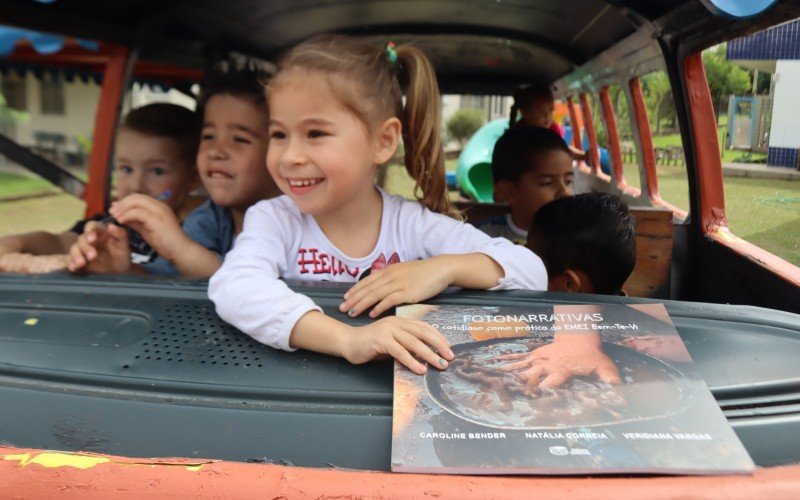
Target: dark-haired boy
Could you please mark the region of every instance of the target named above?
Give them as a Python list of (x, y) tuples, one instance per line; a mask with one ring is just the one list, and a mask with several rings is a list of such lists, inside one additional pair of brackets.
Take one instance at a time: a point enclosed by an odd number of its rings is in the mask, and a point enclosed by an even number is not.
[[(178, 274), (196, 277), (209, 277), (219, 268), (225, 255), (232, 247), (235, 236), (241, 231), (246, 210), (256, 202), (277, 195), (279, 191), (265, 166), (268, 138), (268, 115), (261, 74), (249, 68), (233, 69), (227, 71), (211, 73), (198, 104), (202, 119), (197, 165), (201, 180), (209, 196), (208, 200), (191, 214), (182, 226), (158, 201), (148, 197), (132, 196), (112, 205), (110, 211), (116, 220), (135, 229), (162, 257), (159, 274)], [(69, 270), (87, 270), (100, 273), (127, 273), (144, 271), (121, 259), (119, 250), (126, 236), (120, 227), (112, 226), (95, 226), (91, 232), (84, 234), (71, 249)]]
[(535, 214), (528, 237), (527, 246), (543, 259), (548, 272), (548, 291), (558, 291), (618, 295), (622, 293), (622, 286), (632, 272), (636, 261), (635, 220), (624, 202), (618, 196), (602, 193), (586, 193), (556, 200), (545, 205)]
[[(548, 291), (591, 293), (617, 295), (622, 293), (622, 286), (632, 272), (636, 262), (635, 221), (626, 204), (618, 196), (602, 193), (587, 193), (556, 200), (542, 207), (535, 216), (528, 238), (528, 247), (541, 257), (548, 271)], [(525, 382), (532, 393), (541, 389), (558, 387), (575, 377), (595, 376), (601, 381), (613, 384), (622, 382), (614, 362), (602, 350), (603, 341), (611, 341), (642, 352), (675, 362), (690, 362), (689, 355), (678, 337), (660, 334), (663, 321), (640, 313), (637, 322), (647, 334), (618, 340), (603, 339), (597, 331), (555, 333), (552, 342), (528, 352), (505, 355), (499, 359), (512, 361), (501, 369), (514, 373)], [(555, 305), (561, 312), (573, 308), (584, 313), (592, 309), (591, 305)], [(635, 306), (631, 310), (635, 315)]]
[(545, 128), (521, 126), (508, 129), (496, 143), (492, 159), (492, 171), (494, 182), (494, 202), (504, 202), (510, 205), (510, 214), (490, 218), (476, 227), (493, 237), (504, 237), (516, 243), (524, 244), (534, 215), (541, 207), (549, 202), (572, 194), (573, 172), (571, 155), (567, 145), (558, 134)]

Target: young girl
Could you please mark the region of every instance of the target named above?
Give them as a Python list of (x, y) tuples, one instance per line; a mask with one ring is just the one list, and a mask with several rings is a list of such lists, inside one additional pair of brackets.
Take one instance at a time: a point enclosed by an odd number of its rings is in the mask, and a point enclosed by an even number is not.
[[(267, 167), (285, 196), (258, 203), (247, 212), (243, 230), (220, 270), (211, 278), (208, 291), (220, 317), (261, 342), (283, 350), (305, 349), (340, 356), (356, 364), (391, 355), (417, 373), (426, 373), (426, 366), (417, 358), (442, 369), (453, 356), (444, 337), (428, 323), (388, 317), (361, 327), (352, 327), (323, 314), (310, 298), (291, 291), (279, 278), (353, 282), (364, 278), (346, 293), (339, 309), (353, 317), (370, 308), (373, 319), (396, 304), (420, 302), (437, 294), (450, 285), (478, 289), (546, 289), (548, 279), (541, 260), (530, 251), (503, 239), (493, 239), (457, 219), (447, 197), (440, 137), (440, 99), (433, 68), (421, 52), (410, 46), (378, 48), (348, 37), (326, 36), (300, 44), (282, 59), (269, 85), (270, 133)], [(405, 163), (422, 197), (417, 202), (386, 194), (373, 185), (377, 166), (391, 160), (402, 136), (406, 150)], [(405, 107), (399, 80), (408, 82)]]
[(513, 96), (514, 101), (511, 109), (509, 122), (510, 126), (533, 126), (551, 129), (563, 138), (565, 132), (553, 119), (555, 104), (554, 96), (549, 86), (545, 84), (526, 84), (515, 89)]
[[(528, 84), (520, 86), (513, 93), (514, 102), (510, 112), (509, 127), (530, 126), (546, 128), (560, 135), (563, 140), (566, 131), (554, 121), (553, 115), (555, 107), (555, 98), (549, 85), (540, 83), (538, 84)], [(586, 160), (587, 156), (585, 152), (572, 146), (568, 145), (572, 158), (578, 161)]]

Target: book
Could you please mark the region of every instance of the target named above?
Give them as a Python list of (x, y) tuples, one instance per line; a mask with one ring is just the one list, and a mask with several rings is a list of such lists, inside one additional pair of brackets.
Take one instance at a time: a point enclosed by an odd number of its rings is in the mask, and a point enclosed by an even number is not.
[(395, 361), (393, 420), (392, 471), (463, 474), (604, 474), (608, 473), (727, 474), (752, 472), (755, 466), (696, 369), (663, 304), (634, 304), (630, 305), (564, 305), (517, 307), (487, 307), (456, 305), (415, 305), (398, 308), (397, 316), (429, 322), (448, 339), (456, 356), (443, 371), (430, 366), (425, 375), (417, 375)]

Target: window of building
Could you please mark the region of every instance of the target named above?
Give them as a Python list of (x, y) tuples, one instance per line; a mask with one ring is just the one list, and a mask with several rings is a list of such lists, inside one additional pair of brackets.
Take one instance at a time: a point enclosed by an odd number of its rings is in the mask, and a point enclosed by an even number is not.
[(64, 84), (59, 75), (45, 74), (40, 83), (41, 114), (62, 115), (65, 113), (65, 107)]
[(507, 114), (507, 110), (504, 109), (504, 100), (503, 96), (491, 96), (492, 110), (492, 116), (494, 119), (503, 117), (503, 115)]
[(477, 109), (482, 110), (484, 109), (483, 102), (483, 96), (466, 95), (462, 97), (462, 108)]
[(5, 105), (9, 108), (21, 111), (27, 111), (27, 96), (24, 78), (10, 72), (9, 74), (0, 76), (0, 91), (5, 101)]

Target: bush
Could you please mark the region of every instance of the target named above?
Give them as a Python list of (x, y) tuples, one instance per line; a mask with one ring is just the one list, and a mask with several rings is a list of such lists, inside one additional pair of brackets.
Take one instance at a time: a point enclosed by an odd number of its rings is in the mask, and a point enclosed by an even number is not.
[(446, 124), (446, 127), (449, 138), (458, 142), (462, 147), (467, 141), (484, 123), (483, 113), (479, 110), (473, 109), (460, 109), (452, 115)]

